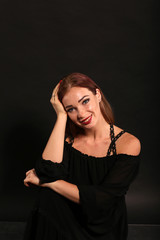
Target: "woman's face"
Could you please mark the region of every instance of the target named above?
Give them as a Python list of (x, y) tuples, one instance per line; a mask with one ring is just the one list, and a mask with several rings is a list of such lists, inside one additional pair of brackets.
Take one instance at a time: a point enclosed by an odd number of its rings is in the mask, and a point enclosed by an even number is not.
[(96, 94), (95, 96), (91, 91), (86, 88), (80, 87), (71, 87), (65, 95), (62, 100), (62, 102), (67, 113), (69, 117), (74, 123), (80, 127), (85, 128), (90, 128), (94, 127), (97, 123), (101, 115), (102, 115), (100, 109), (99, 103), (101, 100), (101, 95), (99, 89), (97, 89)]

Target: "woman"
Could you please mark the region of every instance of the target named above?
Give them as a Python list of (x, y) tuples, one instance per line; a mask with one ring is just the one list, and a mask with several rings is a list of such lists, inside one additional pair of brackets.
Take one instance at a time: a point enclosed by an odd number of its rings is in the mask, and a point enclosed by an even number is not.
[(55, 125), (42, 155), (42, 159), (38, 161), (35, 168), (27, 172), (24, 183), (27, 187), (33, 184), (40, 187), (39, 197), (30, 217), (28, 221), (24, 239), (67, 240), (123, 240), (127, 239), (127, 214), (125, 200), (125, 195), (131, 183), (137, 175), (139, 164), (140, 142), (136, 137), (129, 133), (114, 125), (113, 114), (110, 106), (97, 84), (91, 80), (88, 76), (78, 73), (73, 73), (61, 79), (61, 81), (55, 88), (52, 95), (51, 102), (57, 114), (57, 119)]

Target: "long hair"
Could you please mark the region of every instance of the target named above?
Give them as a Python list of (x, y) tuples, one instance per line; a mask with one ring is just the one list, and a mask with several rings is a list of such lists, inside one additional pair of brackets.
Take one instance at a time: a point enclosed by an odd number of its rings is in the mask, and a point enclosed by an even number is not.
[[(109, 103), (105, 97), (102, 91), (98, 85), (90, 78), (88, 76), (81, 73), (79, 73), (75, 72), (77, 73), (72, 73), (62, 78), (58, 93), (58, 97), (61, 103), (64, 96), (70, 88), (75, 87), (81, 87), (86, 88), (91, 91), (95, 96), (96, 94), (96, 89), (99, 89), (101, 94), (101, 96), (100, 109), (103, 116), (107, 123), (112, 124), (114, 123), (114, 118), (112, 109)], [(78, 134), (83, 132), (84, 130), (72, 122), (68, 116), (67, 120), (66, 131), (66, 136), (70, 138), (71, 139), (78, 135)]]

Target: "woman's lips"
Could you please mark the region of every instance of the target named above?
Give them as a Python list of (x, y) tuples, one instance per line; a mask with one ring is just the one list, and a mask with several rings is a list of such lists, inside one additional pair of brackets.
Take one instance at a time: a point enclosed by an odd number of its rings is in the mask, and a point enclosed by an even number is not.
[(80, 122), (85, 125), (86, 125), (90, 123), (92, 119), (92, 115), (88, 117), (82, 121)]

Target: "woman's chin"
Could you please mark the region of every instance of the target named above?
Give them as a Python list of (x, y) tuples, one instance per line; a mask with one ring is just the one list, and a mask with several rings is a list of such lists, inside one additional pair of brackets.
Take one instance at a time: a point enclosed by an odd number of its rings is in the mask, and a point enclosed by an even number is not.
[(93, 122), (89, 123), (91, 124), (81, 125), (80, 127), (87, 130), (87, 129), (91, 129), (95, 127), (97, 125)]

